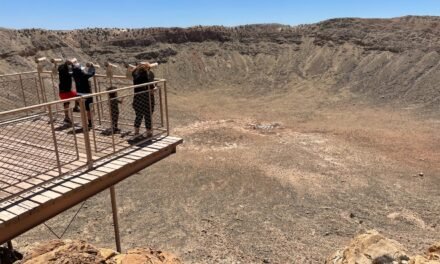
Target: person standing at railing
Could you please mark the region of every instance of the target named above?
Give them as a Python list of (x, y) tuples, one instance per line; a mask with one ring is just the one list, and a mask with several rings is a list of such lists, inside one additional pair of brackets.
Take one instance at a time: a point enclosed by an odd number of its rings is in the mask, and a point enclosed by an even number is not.
[[(110, 110), (112, 122), (112, 129), (113, 133), (119, 133), (120, 131), (119, 127), (118, 129), (119, 111), (119, 104), (122, 104), (122, 100), (119, 98), (118, 97), (117, 92), (110, 92), (109, 94), (108, 92), (109, 100)], [(107, 89), (109, 92), (117, 88), (114, 86), (112, 86)]]
[[(91, 63), (86, 63), (86, 67), (82, 67), (77, 61), (73, 66), (73, 78), (75, 82), (77, 94), (80, 96), (84, 96), (88, 95), (92, 93), (90, 80), (89, 79), (95, 75), (95, 66)], [(93, 102), (93, 98), (88, 96), (85, 100), (85, 107), (87, 112), (88, 124), (88, 128), (92, 127), (92, 121), (91, 117), (90, 106)]]
[[(152, 114), (154, 111), (154, 99), (153, 90), (156, 85), (149, 85), (145, 86), (134, 88), (134, 93), (133, 102), (132, 106), (135, 112), (135, 117), (134, 126), (135, 130), (134, 134), (139, 136), (140, 127), (142, 123), (142, 119), (146, 120), (145, 121), (145, 125), (147, 134), (147, 137), (152, 137)], [(133, 84), (136, 85), (152, 82), (154, 81), (154, 74), (151, 70), (151, 65), (148, 63), (144, 63), (139, 65), (134, 69), (132, 73), (133, 79)]]
[[(65, 63), (61, 64), (58, 68), (59, 80), (59, 96), (61, 100), (73, 98), (77, 96), (76, 92), (72, 90), (72, 75), (71, 71), (72, 63), (70, 60), (66, 60)], [(70, 102), (66, 102), (63, 104), (64, 108), (64, 116), (65, 114), (64, 122), (68, 124), (72, 124), (72, 120), (69, 116), (69, 110)]]

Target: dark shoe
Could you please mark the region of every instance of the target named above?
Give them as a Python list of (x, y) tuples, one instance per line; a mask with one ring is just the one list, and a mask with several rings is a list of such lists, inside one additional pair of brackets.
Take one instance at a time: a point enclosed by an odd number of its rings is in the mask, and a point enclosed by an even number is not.
[(72, 122), (70, 118), (64, 118), (64, 120), (63, 120), (65, 124), (72, 124)]

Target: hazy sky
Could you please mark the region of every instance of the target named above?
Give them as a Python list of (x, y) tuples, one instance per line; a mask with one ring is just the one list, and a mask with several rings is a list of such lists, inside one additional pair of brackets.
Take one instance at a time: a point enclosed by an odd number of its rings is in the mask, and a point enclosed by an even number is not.
[(408, 15), (440, 15), (440, 0), (312, 0), (306, 1), (284, 0), (216, 0), (133, 0), (129, 1), (115, 0), (80, 0), (68, 1), (58, 0), (54, 1), (46, 0), (23, 1), (15, 0), (0, 0), (0, 27), (15, 28), (24, 28), (69, 29), (91, 27), (154, 27), (159, 26), (168, 27), (173, 26), (184, 27), (198, 25), (224, 25), (229, 26), (258, 23), (279, 23), (292, 25), (317, 22), (330, 18), (341, 17), (394, 17)]

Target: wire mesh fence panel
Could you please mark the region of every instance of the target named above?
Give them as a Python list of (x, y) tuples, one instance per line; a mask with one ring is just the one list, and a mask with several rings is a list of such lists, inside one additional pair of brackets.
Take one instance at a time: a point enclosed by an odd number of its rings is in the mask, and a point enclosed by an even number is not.
[[(163, 104), (161, 87), (157, 87), (151, 90), (144, 87), (146, 90), (138, 90), (137, 92), (132, 88), (115, 91), (107, 91), (100, 101), (95, 101), (92, 105), (94, 121), (93, 134), (94, 152), (100, 152), (117, 151), (131, 145), (143, 142), (166, 132), (164, 127)], [(97, 118), (98, 109), (101, 109), (101, 116)]]
[(24, 99), (25, 101), (27, 106), (36, 105), (45, 102), (42, 93), (38, 78), (38, 76), (23, 76), (21, 80), (22, 88), (24, 92)]
[(92, 165), (94, 161), (110, 156), (117, 152), (135, 145), (150, 142), (154, 138), (167, 132), (166, 90), (164, 80), (132, 87), (131, 80), (120, 78), (110, 79), (100, 76), (93, 79), (94, 94), (62, 100), (58, 99), (58, 76), (47, 73), (28, 72), (28, 73), (0, 76), (0, 89), (6, 96), (0, 99), (12, 102), (0, 111), (0, 202), (61, 176)]
[[(61, 167), (72, 162), (80, 159), (75, 132), (72, 124), (65, 124), (61, 118), (55, 117), (62, 114), (51, 110), (55, 109), (55, 105), (48, 106), (44, 114), (29, 116), (25, 116), (22, 111), (22, 118), (17, 118), (18, 114), (10, 113), (15, 116), (15, 120), (0, 123), (0, 160), (0, 190), (13, 194), (19, 192), (33, 183), (36, 176), (47, 174), (52, 175), (58, 175), (62, 173)], [(71, 113), (71, 108), (66, 110)]]
[(51, 102), (54, 101), (59, 100), (58, 85), (58, 78), (55, 76), (50, 75), (52, 74), (45, 74), (41, 76), (43, 86), (43, 90), (46, 96), (47, 102)]
[(0, 75), (0, 90), (3, 94), (2, 99), (2, 105), (0, 106), (0, 110), (3, 111), (39, 104), (45, 102), (45, 98), (41, 88), (38, 73), (34, 72), (28, 72), (30, 73), (25, 73), (6, 75)]
[(24, 99), (24, 95), (22, 86), (20, 82), (19, 75), (15, 75), (11, 76), (0, 76), (0, 90), (2, 93), (2, 97), (3, 101), (0, 107), (0, 110), (4, 111), (27, 106), (27, 104)]

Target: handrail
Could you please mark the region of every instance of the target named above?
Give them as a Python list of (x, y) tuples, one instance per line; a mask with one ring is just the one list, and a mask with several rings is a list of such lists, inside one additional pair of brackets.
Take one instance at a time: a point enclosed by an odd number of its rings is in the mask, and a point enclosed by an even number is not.
[(24, 74), (26, 74), (39, 73), (36, 71), (29, 71), (27, 72), (14, 73), (6, 74), (1, 74), (0, 77), (3, 77), (16, 76)]
[[(69, 102), (73, 102), (78, 100), (78, 98), (72, 98), (68, 99), (62, 99), (55, 101), (40, 104), (26, 107), (19, 108), (11, 110), (0, 112), (0, 116), (4, 115), (8, 115), (18, 112), (16, 113), (21, 112), (28, 111), (39, 108), (56, 104), (64, 103)], [(142, 84), (123, 87), (110, 91), (105, 91), (96, 93), (92, 93), (87, 95), (81, 96), (83, 98), (87, 98), (94, 97), (107, 94), (114, 92), (122, 91), (146, 86), (161, 83), (167, 81), (164, 79), (160, 79), (160, 80), (148, 83)]]

